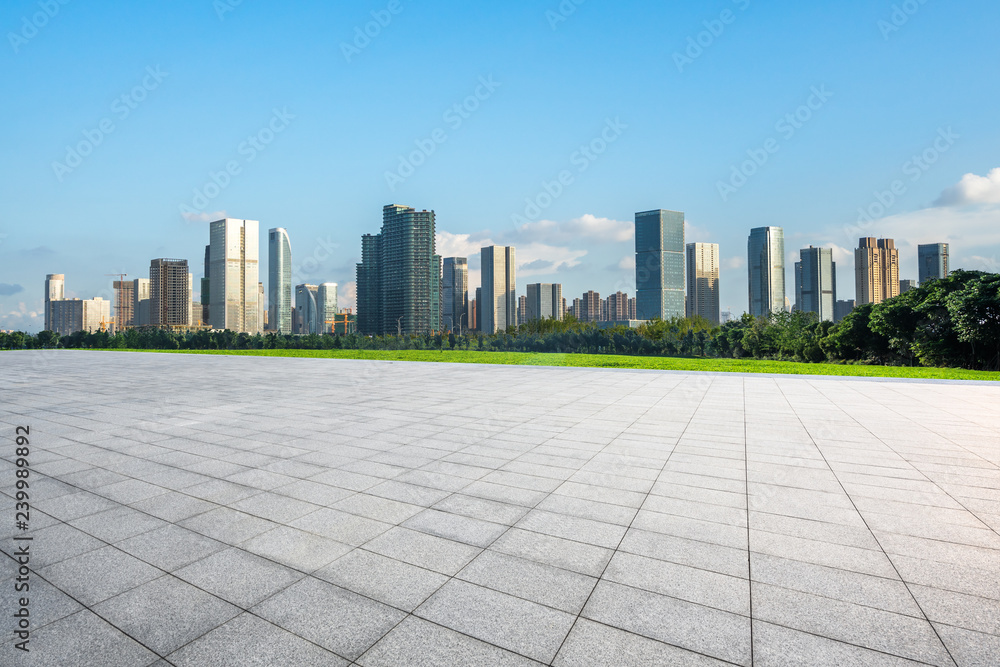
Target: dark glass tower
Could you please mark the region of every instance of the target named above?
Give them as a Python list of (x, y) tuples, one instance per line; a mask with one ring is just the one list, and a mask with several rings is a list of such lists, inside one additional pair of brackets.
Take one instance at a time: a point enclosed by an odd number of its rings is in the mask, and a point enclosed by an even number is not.
[(685, 317), (684, 230), (684, 213), (665, 210), (654, 210), (635, 214), (636, 261), (637, 317), (642, 320), (660, 318)]

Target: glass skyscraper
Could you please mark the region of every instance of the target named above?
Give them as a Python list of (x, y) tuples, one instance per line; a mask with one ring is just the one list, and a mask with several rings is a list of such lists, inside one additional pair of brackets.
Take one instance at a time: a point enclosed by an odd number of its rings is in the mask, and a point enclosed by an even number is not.
[(800, 249), (800, 260), (796, 265), (796, 306), (799, 311), (816, 313), (820, 321), (834, 321), (836, 316), (835, 308), (836, 302), (836, 265), (832, 258), (832, 248), (818, 248), (811, 246), (805, 249)]
[(526, 290), (527, 321), (547, 319), (562, 320), (562, 284), (537, 283), (527, 285)]
[(268, 319), (269, 329), (282, 334), (292, 334), (291, 320), (292, 300), (291, 258), (290, 241), (287, 231), (283, 228), (274, 228), (269, 230), (268, 303)]
[(762, 227), (751, 230), (748, 240), (749, 313), (755, 317), (765, 317), (784, 310), (786, 294), (785, 284), (784, 245), (783, 229), (779, 227)]
[(216, 329), (228, 329), (235, 332), (260, 333), (262, 324), (259, 320), (258, 266), (259, 252), (259, 221), (227, 218), (210, 223), (210, 305), (209, 312), (211, 328)]
[(949, 274), (949, 244), (945, 243), (918, 245), (918, 274), (919, 284), (923, 285), (926, 281), (946, 278)]
[(686, 247), (686, 263), (687, 289), (686, 312), (687, 317), (700, 316), (717, 325), (720, 321), (720, 272), (719, 245), (711, 243), (688, 243)]
[(641, 320), (660, 318), (685, 317), (684, 285), (685, 281), (684, 264), (684, 213), (665, 210), (654, 210), (635, 214), (637, 317)]
[(443, 259), (442, 298), (442, 326), (444, 330), (457, 332), (469, 329), (470, 325), (468, 317), (468, 261), (466, 257), (449, 257)]
[(337, 283), (324, 283), (318, 286), (316, 299), (318, 330), (314, 333), (332, 333), (335, 316), (339, 312), (338, 305), (338, 287)]
[(493, 333), (517, 326), (517, 310), (515, 248), (511, 246), (489, 246), (481, 249), (481, 265), (482, 301), (478, 303), (480, 324), (479, 330), (485, 333)]

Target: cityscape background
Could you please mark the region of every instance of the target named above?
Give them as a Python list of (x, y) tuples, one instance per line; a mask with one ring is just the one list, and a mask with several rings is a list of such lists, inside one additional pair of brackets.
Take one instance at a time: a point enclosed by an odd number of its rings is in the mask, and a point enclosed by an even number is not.
[[(518, 284), (560, 283), (565, 297), (593, 291), (634, 293), (634, 212), (666, 206), (687, 212), (686, 241), (719, 243), (723, 310), (747, 310), (746, 236), (751, 227), (781, 226), (785, 236), (786, 293), (791, 300), (799, 248), (830, 247), (841, 287), (854, 285), (854, 251), (859, 237), (893, 238), (899, 250), (901, 278), (917, 279), (917, 244), (950, 242), (952, 268), (998, 270), (1000, 185), (995, 90), (983, 76), (1000, 56), (992, 29), (1000, 15), (995, 3), (963, 2), (961, 12), (940, 3), (878, 3), (846, 2), (830, 8), (740, 0), (677, 8), (633, 2), (508, 3), (496, 9), (442, 2), (373, 2), (351, 7), (309, 2), (283, 7), (231, 0), (182, 0), (166, 6), (96, 7), (82, 3), (9, 2), (0, 7), (5, 92), (14, 103), (0, 109), (5, 134), (0, 161), (0, 328), (39, 331), (44, 323), (44, 275), (65, 273), (67, 296), (112, 298), (113, 274), (147, 275), (151, 258), (187, 258), (198, 301), (208, 223), (224, 217), (259, 219), (262, 249), (267, 229), (284, 227), (293, 235), (299, 283), (336, 282), (341, 307), (354, 307), (361, 235), (378, 232), (380, 206), (391, 202), (435, 210), (438, 255), (469, 258), (469, 288), (480, 284), (480, 248), (491, 245), (516, 246)], [(259, 276), (267, 276), (268, 258), (261, 253)]]

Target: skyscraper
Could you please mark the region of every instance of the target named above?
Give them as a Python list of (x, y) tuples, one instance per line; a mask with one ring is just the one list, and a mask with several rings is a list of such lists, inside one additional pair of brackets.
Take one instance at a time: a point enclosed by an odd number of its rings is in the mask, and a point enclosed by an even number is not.
[(918, 245), (918, 277), (920, 286), (930, 280), (947, 278), (949, 274), (949, 244), (945, 243)]
[(518, 321), (518, 325), (524, 324), (528, 322), (528, 308), (526, 295), (520, 295), (518, 298), (517, 317)]
[(700, 316), (716, 325), (720, 323), (720, 289), (719, 280), (720, 276), (719, 245), (712, 243), (688, 243), (686, 247), (686, 275), (687, 290), (686, 317)]
[(54, 331), (51, 310), (51, 302), (65, 299), (65, 274), (47, 274), (45, 282), (44, 318), (45, 322), (45, 330), (49, 330)]
[(561, 320), (563, 315), (562, 308), (563, 301), (561, 284), (538, 283), (527, 285), (526, 291), (527, 311), (527, 317), (528, 321), (543, 319)]
[(51, 314), (51, 330), (62, 336), (67, 336), (78, 331), (94, 332), (107, 329), (110, 323), (110, 301), (100, 298), (88, 299), (90, 300), (72, 299), (51, 300), (50, 304)]
[(784, 310), (786, 294), (785, 287), (784, 242), (782, 227), (762, 227), (751, 230), (748, 240), (749, 313), (756, 317), (766, 317)]
[(841, 322), (855, 307), (855, 300), (837, 300), (834, 309), (835, 314), (834, 321), (837, 323)]
[(134, 305), (134, 312), (135, 326), (140, 327), (148, 326), (151, 324), (150, 303), (150, 296), (151, 290), (149, 278), (138, 278), (133, 281), (134, 287), (133, 291)]
[(470, 328), (470, 323), (468, 313), (468, 260), (464, 257), (449, 257), (443, 259), (442, 298), (442, 329), (450, 331), (459, 331)]
[(899, 295), (899, 257), (893, 239), (877, 239), (873, 237), (859, 238), (859, 246), (855, 251), (856, 305), (880, 302)]
[(295, 327), (292, 333), (299, 334), (309, 334), (318, 333), (320, 325), (319, 320), (318, 286), (309, 284), (300, 284), (295, 287)]
[(200, 292), (201, 306), (201, 319), (203, 325), (208, 325), (210, 320), (209, 316), (210, 304), (210, 267), (211, 245), (206, 245), (205, 250), (203, 276), (201, 280)]
[(603, 310), (604, 321), (618, 322), (630, 320), (629, 297), (624, 293), (620, 291), (610, 295), (605, 299)]
[(900, 279), (900, 294), (903, 294), (911, 290), (916, 288), (918, 285), (917, 281), (910, 279)]
[(191, 296), (190, 277), (187, 260), (173, 259), (151, 259), (149, 282), (150, 288), (149, 325), (164, 328), (191, 326)]
[(210, 223), (210, 321), (212, 329), (228, 329), (235, 332), (260, 333), (261, 327), (258, 315), (259, 302), (258, 293), (259, 221), (227, 218)]
[(482, 300), (479, 305), (480, 331), (489, 334), (517, 326), (517, 304), (516, 287), (515, 248), (511, 246), (489, 246), (481, 249)]
[(683, 317), (685, 312), (684, 289), (684, 213), (664, 210), (655, 210), (635, 213), (636, 278), (637, 296), (637, 318), (644, 319)]
[(290, 240), (287, 231), (283, 228), (273, 228), (269, 230), (268, 301), (268, 323), (269, 329), (282, 334), (291, 334), (292, 289)]
[(433, 211), (418, 211), (406, 206), (390, 205), (384, 207), (382, 229), (378, 235), (363, 235), (362, 240), (362, 262), (357, 265), (357, 279), (358, 329), (360, 333), (375, 335), (387, 333), (424, 334), (441, 329), (441, 259), (435, 252), (435, 215)]
[(602, 317), (602, 302), (599, 293), (591, 290), (582, 295), (581, 302), (581, 309), (577, 314), (577, 318), (585, 322), (594, 322), (601, 321)]
[(134, 295), (135, 286), (134, 281), (124, 281), (118, 280), (113, 282), (113, 287), (116, 294), (115, 307), (116, 311), (114, 317), (117, 331), (124, 330), (125, 328), (135, 326)]
[(317, 307), (317, 317), (318, 327), (316, 333), (322, 334), (332, 332), (335, 318), (339, 311), (338, 306), (338, 287), (337, 283), (328, 283), (319, 284), (316, 297)]
[(832, 249), (811, 247), (805, 249), (800, 249), (800, 262), (796, 263), (797, 289), (796, 307), (799, 311), (816, 313), (820, 321), (835, 321), (836, 287), (836, 266), (832, 259)]

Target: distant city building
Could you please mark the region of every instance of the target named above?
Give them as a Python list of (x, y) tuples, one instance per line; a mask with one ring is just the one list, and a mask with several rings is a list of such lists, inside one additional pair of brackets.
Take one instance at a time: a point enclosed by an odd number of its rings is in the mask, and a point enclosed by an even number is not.
[(160, 328), (187, 327), (191, 326), (191, 295), (190, 276), (187, 260), (177, 259), (153, 259), (150, 265), (149, 282), (150, 288), (149, 325)]
[(912, 279), (901, 279), (900, 282), (899, 293), (903, 294), (911, 290), (916, 288), (918, 285), (917, 281)]
[(572, 304), (569, 308), (567, 312), (575, 317), (579, 321), (583, 321), (582, 314), (583, 307), (583, 303), (582, 299), (578, 298), (574, 298)]
[(201, 299), (201, 316), (202, 324), (207, 326), (210, 320), (209, 316), (210, 296), (210, 267), (211, 245), (206, 245), (205, 249), (203, 275), (200, 283)]
[(55, 331), (51, 313), (51, 302), (58, 301), (65, 299), (65, 274), (48, 274), (45, 279), (44, 320), (45, 330)]
[(336, 335), (348, 335), (356, 333), (356, 315), (352, 314), (349, 308), (348, 310), (340, 311), (334, 316), (333, 333)]
[(339, 311), (338, 304), (338, 287), (337, 283), (328, 283), (320, 284), (317, 291), (317, 306), (318, 328), (317, 333), (331, 333), (333, 329), (334, 320)]
[(260, 332), (262, 332), (267, 326), (266, 294), (263, 282), (258, 282), (258, 290), (257, 309), (258, 307), (257, 320)]
[(259, 221), (226, 218), (210, 223), (210, 293), (209, 306), (210, 324), (213, 329), (228, 330), (253, 334), (261, 332), (262, 326), (259, 314)]
[(836, 287), (836, 265), (832, 258), (832, 249), (811, 247), (800, 250), (800, 261), (796, 263), (796, 310), (816, 313), (820, 321), (835, 321)]
[(406, 206), (390, 205), (383, 208), (383, 222), (380, 234), (362, 236), (362, 262), (357, 265), (357, 287), (358, 329), (360, 333), (371, 335), (401, 332), (405, 334), (426, 334), (440, 329), (441, 311), (441, 258), (435, 254), (435, 215), (433, 211), (418, 211)]
[(511, 246), (489, 246), (481, 249), (482, 299), (479, 303), (480, 330), (488, 334), (504, 331), (509, 327), (517, 326), (517, 310), (515, 248)]
[(292, 334), (291, 318), (292, 304), (292, 262), (289, 236), (285, 228), (271, 228), (268, 233), (269, 254), (268, 277), (268, 328), (282, 334)]
[(766, 317), (783, 310), (786, 304), (784, 245), (783, 229), (779, 227), (762, 227), (751, 230), (748, 240), (748, 249), (749, 313), (755, 317)]
[(685, 312), (684, 283), (684, 213), (664, 210), (654, 210), (635, 213), (635, 226), (637, 313), (639, 319), (647, 320), (656, 318), (667, 319), (674, 317), (683, 317)]
[(688, 243), (686, 247), (686, 282), (687, 292), (686, 317), (700, 316), (716, 325), (720, 323), (720, 272), (719, 245), (712, 243)]
[(923, 285), (927, 281), (946, 278), (949, 274), (949, 244), (945, 243), (918, 245), (918, 274), (919, 284)]
[(527, 299), (526, 295), (520, 295), (518, 298), (518, 306), (517, 310), (518, 316), (518, 325), (524, 324), (529, 321)]
[(729, 322), (734, 320), (733, 312), (729, 311), (722, 311), (720, 315), (720, 324), (725, 324)]
[(293, 333), (302, 335), (318, 333), (320, 329), (318, 296), (319, 286), (309, 284), (300, 284), (295, 287), (295, 304)]
[(581, 308), (578, 312), (577, 316), (581, 321), (588, 322), (595, 322), (602, 321), (602, 301), (599, 293), (591, 290), (582, 295), (581, 302)]
[(855, 307), (855, 300), (838, 300), (835, 305), (835, 316), (834, 321), (837, 323), (841, 322)]
[(133, 296), (134, 326), (139, 327), (143, 327), (150, 326), (151, 322), (150, 297), (151, 293), (150, 280), (147, 278), (138, 278), (133, 281)]
[(561, 320), (563, 315), (563, 308), (564, 300), (562, 296), (562, 284), (537, 283), (527, 285), (526, 289), (527, 313), (527, 321), (546, 319)]
[(113, 282), (113, 288), (115, 292), (115, 308), (114, 319), (117, 330), (123, 330), (126, 328), (135, 326), (134, 295), (135, 286), (134, 281), (126, 281), (118, 280)]
[(602, 316), (604, 321), (612, 321), (616, 322), (632, 320), (630, 313), (629, 306), (629, 299), (626, 293), (619, 291), (614, 294), (608, 296), (604, 301)]
[(877, 239), (873, 237), (859, 238), (859, 246), (855, 251), (855, 267), (856, 301), (858, 305), (870, 303), (876, 304), (899, 295), (899, 256), (893, 239)]
[(472, 328), (469, 317), (468, 288), (468, 259), (464, 257), (449, 257), (443, 259), (442, 296), (442, 328), (447, 331), (459, 332), (464, 329)]
[(62, 336), (67, 336), (79, 331), (94, 332), (108, 329), (111, 321), (111, 302), (102, 298), (95, 298), (90, 300), (72, 299), (50, 300), (51, 316), (51, 330)]

